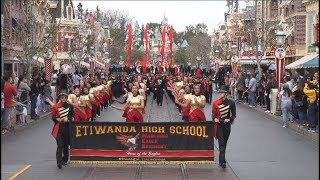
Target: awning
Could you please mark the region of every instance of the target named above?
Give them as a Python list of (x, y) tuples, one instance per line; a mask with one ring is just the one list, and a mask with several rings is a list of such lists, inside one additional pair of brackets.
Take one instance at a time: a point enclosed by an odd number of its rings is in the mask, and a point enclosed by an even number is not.
[(80, 61), (80, 67), (85, 67), (89, 69), (90, 69), (90, 64), (86, 62), (82, 61)]
[[(249, 59), (249, 58), (247, 59), (241, 58), (239, 61), (240, 64), (245, 65), (257, 64), (257, 60), (255, 59)], [(260, 64), (273, 64), (274, 62), (274, 60), (272, 59), (261, 59)]]
[(317, 58), (314, 58), (311, 60), (307, 62), (302, 65), (303, 68), (312, 68), (319, 67), (319, 57), (315, 57)]
[(319, 55), (317, 54), (311, 54), (307, 55), (297, 60), (290, 64), (285, 66), (285, 69), (295, 69), (302, 68), (304, 63), (305, 63), (317, 57), (319, 57)]
[(5, 56), (4, 54), (3, 59), (4, 63), (22, 63), (23, 62), (21, 57), (19, 56)]
[(43, 64), (44, 64), (44, 59), (42, 57), (34, 56), (33, 55), (33, 60), (36, 60), (34, 61), (39, 60), (37, 61)]
[(230, 61), (228, 60), (223, 60), (219, 62), (220, 67), (221, 66), (225, 66), (230, 65)]

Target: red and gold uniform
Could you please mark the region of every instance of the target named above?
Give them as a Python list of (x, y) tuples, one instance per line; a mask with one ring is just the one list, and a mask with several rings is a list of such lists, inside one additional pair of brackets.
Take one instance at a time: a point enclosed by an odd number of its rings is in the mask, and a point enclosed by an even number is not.
[(198, 102), (200, 102), (204, 100), (205, 102), (205, 96), (201, 95), (197, 96), (195, 95), (191, 95), (190, 98), (190, 107), (189, 122), (195, 122), (206, 121), (206, 118), (204, 113), (203, 108), (199, 107), (196, 103), (195, 100), (196, 98)]
[(85, 111), (85, 112), (87, 115), (87, 120), (90, 121), (92, 120), (92, 106), (86, 106)]
[(88, 121), (88, 116), (84, 108), (80, 108), (76, 107), (74, 109), (74, 121)]
[[(189, 121), (190, 108), (191, 108), (190, 104), (186, 107), (182, 107), (181, 112), (182, 116), (184, 121)], [(184, 103), (182, 104), (186, 103), (186, 101), (190, 99), (191, 94), (185, 94), (183, 98), (181, 103)]]
[[(70, 104), (66, 102), (64, 103), (60, 102), (52, 106), (52, 120), (53, 120), (55, 124), (52, 131), (52, 135), (56, 140), (57, 144), (56, 157), (58, 167), (61, 168), (63, 163), (68, 161), (69, 152), (68, 151), (68, 147), (70, 143), (69, 130), (69, 121), (72, 121), (74, 116), (73, 106)], [(60, 122), (56, 119), (66, 118), (64, 117), (68, 117), (66, 122)]]
[[(126, 114), (126, 122), (143, 122), (143, 118), (142, 109), (131, 109), (129, 108)], [(133, 96), (127, 100), (129, 106), (133, 106), (136, 107), (140, 106), (143, 101), (144, 101), (142, 96), (140, 95), (135, 95), (137, 96)]]
[[(212, 116), (214, 122), (215, 118), (219, 119), (219, 123), (215, 122), (214, 125), (214, 137), (218, 139), (219, 147), (219, 164), (221, 165), (226, 163), (225, 156), (226, 149), (227, 143), (231, 130), (231, 125), (233, 122), (236, 116), (236, 108), (235, 104), (232, 100), (226, 99), (218, 99), (212, 103)], [(229, 122), (224, 120), (229, 119)]]

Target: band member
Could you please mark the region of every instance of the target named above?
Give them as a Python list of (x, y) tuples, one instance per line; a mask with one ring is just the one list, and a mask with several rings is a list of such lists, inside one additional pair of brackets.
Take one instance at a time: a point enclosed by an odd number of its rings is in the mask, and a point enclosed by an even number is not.
[(189, 121), (192, 122), (206, 121), (206, 118), (203, 110), (205, 106), (205, 96), (201, 95), (200, 92), (200, 85), (194, 85), (194, 95), (190, 97), (190, 107)]
[(96, 92), (96, 89), (95, 88), (91, 88), (89, 92), (89, 97), (92, 107), (92, 119), (90, 120), (95, 121), (96, 119), (97, 113), (97, 109), (96, 98), (94, 94), (96, 94), (95, 90)]
[(176, 100), (175, 102), (184, 108), (187, 108), (189, 104), (190, 105), (189, 122), (197, 122), (206, 121), (206, 118), (204, 112), (204, 108), (206, 103), (205, 101), (205, 97), (202, 95), (200, 95), (200, 85), (196, 84), (198, 85), (194, 85), (194, 95), (190, 95), (188, 99), (186, 99), (184, 104), (183, 104)]
[[(183, 119), (186, 123), (187, 122), (189, 121), (190, 107), (191, 109), (190, 105), (190, 103), (188, 106), (184, 107), (183, 106), (181, 111), (182, 115), (182, 121)], [(191, 91), (190, 86), (185, 86), (184, 91), (185, 89), (185, 93), (183, 97), (183, 103), (187, 102), (190, 98), (192, 94), (191, 95)]]
[(86, 106), (85, 111), (86, 112), (88, 121), (92, 121), (92, 106), (90, 98), (90, 97), (89, 93), (88, 96), (87, 94), (85, 98), (86, 102)]
[(132, 88), (132, 97), (128, 99), (126, 105), (121, 108), (113, 106), (113, 104), (111, 107), (115, 108), (115, 109), (124, 111), (128, 107), (129, 109), (126, 115), (126, 122), (143, 122), (143, 115), (142, 110), (144, 107), (144, 100), (142, 96), (140, 95), (138, 95), (138, 87), (135, 85), (133, 85)]
[(87, 104), (85, 96), (81, 96), (79, 97), (78, 106), (76, 107), (74, 107), (74, 121), (88, 121), (88, 114), (86, 112), (86, 108)]
[(155, 92), (157, 103), (158, 106), (162, 106), (163, 99), (164, 89), (165, 88), (164, 85), (165, 83), (162, 77), (160, 77), (156, 79), (155, 86)]
[[(190, 93), (191, 91), (189, 86), (185, 86), (185, 88), (181, 90), (180, 89), (180, 93), (177, 97), (177, 95), (174, 90), (173, 93), (175, 97), (175, 103), (181, 107), (181, 111), (182, 119), (183, 121), (188, 122), (189, 120), (190, 107), (190, 103), (186, 103), (189, 102), (190, 102), (190, 97), (191, 93)], [(182, 106), (185, 104), (187, 104), (186, 106)], [(178, 98), (178, 103), (177, 103), (176, 99), (177, 100)], [(184, 92), (183, 94), (181, 93)]]
[(231, 125), (236, 117), (236, 108), (235, 103), (231, 100), (227, 99), (228, 92), (228, 88), (227, 87), (223, 85), (218, 92), (219, 92), (219, 99), (214, 101), (212, 105), (212, 119), (214, 122), (214, 132), (215, 138), (219, 139), (218, 140), (219, 146), (219, 164), (222, 168), (226, 168), (226, 164), (225, 155), (227, 143), (231, 130)]
[(59, 98), (59, 102), (57, 104), (53, 105), (52, 112), (52, 120), (53, 120), (55, 124), (53, 128), (52, 133), (53, 137), (56, 139), (57, 144), (56, 157), (57, 162), (57, 166), (60, 170), (62, 167), (62, 165), (66, 165), (68, 161), (69, 152), (68, 151), (68, 145), (70, 144), (69, 131), (69, 121), (73, 121), (74, 114), (73, 107), (72, 105), (67, 102), (67, 97), (69, 96), (65, 93), (61, 93), (58, 97)]
[(206, 102), (209, 103), (209, 80), (206, 78), (204, 78), (202, 82), (202, 90), (203, 88), (205, 99), (206, 97)]
[[(115, 97), (111, 97), (113, 98), (112, 100), (117, 102), (121, 104), (123, 104), (127, 102), (128, 102), (129, 98), (130, 100), (133, 95), (131, 91), (132, 91), (132, 88), (133, 84), (131, 83), (128, 84), (128, 89), (125, 88), (125, 90), (126, 94), (124, 96), (123, 94), (123, 99), (121, 100), (115, 99)], [(124, 112), (122, 116), (122, 117), (126, 118), (128, 110), (129, 110), (129, 106), (126, 106), (125, 110), (124, 108)]]

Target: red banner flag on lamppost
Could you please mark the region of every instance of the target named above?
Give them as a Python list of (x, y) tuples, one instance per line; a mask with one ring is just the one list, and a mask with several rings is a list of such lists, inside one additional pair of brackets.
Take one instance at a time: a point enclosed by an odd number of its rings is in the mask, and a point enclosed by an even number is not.
[(52, 69), (52, 59), (51, 58), (49, 59), (45, 59), (44, 63), (45, 61), (45, 79), (49, 81), (51, 81)]
[(146, 49), (144, 50), (146, 50), (145, 53), (142, 63), (143, 73), (146, 73), (146, 67), (148, 56), (148, 44), (149, 46), (148, 37), (148, 24), (146, 24), (146, 27), (144, 32), (145, 46)]
[(173, 60), (173, 54), (172, 50), (173, 44), (173, 28), (171, 24), (169, 36), (170, 44), (170, 54), (169, 55), (170, 59), (169, 63), (169, 67), (171, 67)]
[(160, 52), (162, 57), (161, 64), (163, 67), (164, 61), (164, 54), (165, 50), (166, 38), (166, 27), (164, 24), (162, 31), (162, 43), (161, 52)]
[(131, 66), (131, 53), (132, 39), (132, 26), (130, 23), (128, 30), (128, 52), (127, 67), (130, 68)]

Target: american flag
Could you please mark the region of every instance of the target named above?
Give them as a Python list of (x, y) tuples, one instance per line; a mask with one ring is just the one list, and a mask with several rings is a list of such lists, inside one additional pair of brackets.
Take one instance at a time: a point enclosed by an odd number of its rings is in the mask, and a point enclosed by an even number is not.
[(52, 64), (52, 59), (50, 58), (51, 59), (46, 59), (45, 62), (45, 79), (49, 81), (51, 81), (52, 67), (51, 62)]

